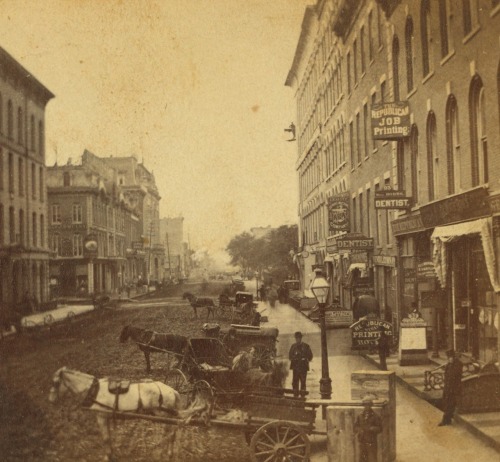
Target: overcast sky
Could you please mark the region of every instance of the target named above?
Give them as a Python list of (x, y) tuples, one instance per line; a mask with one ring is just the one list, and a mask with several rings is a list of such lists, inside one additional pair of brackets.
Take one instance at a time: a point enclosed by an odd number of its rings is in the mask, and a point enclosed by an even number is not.
[(296, 223), (297, 217), (296, 143), (287, 143), (284, 130), (295, 117), (293, 91), (283, 84), (293, 59), (305, 7), (311, 0), (37, 0), (0, 0), (0, 44), (57, 96), (48, 104), (46, 113), (47, 165), (64, 164), (70, 158), (77, 162), (85, 147), (99, 156), (125, 156), (136, 154), (155, 175), (161, 197), (160, 216), (183, 215), (192, 246), (215, 251), (225, 247), (231, 237), (250, 227)]

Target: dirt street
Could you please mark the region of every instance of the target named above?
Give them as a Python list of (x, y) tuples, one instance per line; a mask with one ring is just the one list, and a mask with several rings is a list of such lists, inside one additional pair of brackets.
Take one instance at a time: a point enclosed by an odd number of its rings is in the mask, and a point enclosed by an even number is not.
[[(75, 406), (75, 402), (68, 396), (63, 403), (49, 404), (48, 397), (52, 376), (58, 368), (65, 366), (100, 377), (109, 376), (137, 379), (146, 377), (144, 355), (134, 343), (119, 344), (118, 338), (123, 327), (130, 324), (163, 332), (169, 332), (189, 336), (203, 336), (200, 329), (205, 319), (205, 311), (201, 310), (201, 319), (193, 320), (193, 310), (178, 297), (164, 306), (132, 308), (126, 307), (92, 312), (50, 332), (27, 333), (0, 341), (0, 459), (6, 461), (95, 461), (104, 459), (105, 449), (93, 415)], [(191, 428), (179, 430), (177, 442), (183, 462), (208, 461), (249, 461), (249, 452), (243, 435), (238, 432), (213, 428)], [(145, 461), (164, 460), (165, 443), (163, 439), (167, 426), (143, 421), (118, 422), (112, 433), (114, 446), (119, 461)], [(159, 381), (165, 378), (165, 354), (152, 354), (152, 372), (150, 377)]]

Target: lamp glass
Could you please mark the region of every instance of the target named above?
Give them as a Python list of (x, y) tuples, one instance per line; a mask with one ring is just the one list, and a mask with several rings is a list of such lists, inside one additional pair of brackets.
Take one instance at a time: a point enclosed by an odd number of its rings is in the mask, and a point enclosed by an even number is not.
[(313, 293), (319, 304), (320, 303), (326, 303), (330, 287), (329, 283), (324, 276), (322, 276), (320, 272), (317, 272), (315, 278), (311, 284), (310, 289)]

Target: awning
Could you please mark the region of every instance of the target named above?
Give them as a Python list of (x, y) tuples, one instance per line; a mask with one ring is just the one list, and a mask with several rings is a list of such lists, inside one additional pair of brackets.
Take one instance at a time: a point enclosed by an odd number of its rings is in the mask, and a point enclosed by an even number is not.
[(348, 269), (348, 273), (352, 273), (355, 269), (359, 270), (361, 274), (360, 276), (362, 277), (366, 277), (366, 263), (351, 263)]
[(447, 259), (447, 244), (457, 239), (462, 236), (473, 234), (479, 234), (481, 238), (486, 265), (492, 286), (496, 292), (500, 292), (500, 288), (496, 271), (496, 261), (492, 238), (492, 218), (490, 217), (452, 225), (436, 227), (431, 237), (434, 246), (433, 255), (433, 261), (438, 279), (442, 287), (446, 287)]

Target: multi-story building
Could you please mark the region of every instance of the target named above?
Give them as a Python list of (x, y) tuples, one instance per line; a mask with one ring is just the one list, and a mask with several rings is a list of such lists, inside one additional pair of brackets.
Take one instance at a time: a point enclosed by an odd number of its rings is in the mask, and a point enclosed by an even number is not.
[(162, 239), (162, 242), (166, 250), (165, 267), (165, 276), (171, 278), (184, 278), (186, 274), (185, 261), (185, 251), (183, 229), (184, 218), (181, 216), (177, 217), (169, 217), (160, 219), (160, 235)]
[(300, 190), (299, 212), (304, 274), (310, 273), (314, 264), (325, 265), (332, 278), (333, 295), (340, 295), (347, 306), (359, 285), (363, 291), (374, 291), (382, 306), (382, 316), (398, 325), (402, 317), (417, 307), (428, 323), (434, 348), (448, 345), (485, 361), (498, 360), (499, 298), (499, 176), (500, 162), (493, 154), (500, 146), (499, 120), (500, 65), (499, 61), (500, 7), (498, 0), (437, 1), (365, 0), (320, 0), (307, 9), (293, 63), (286, 83), (294, 89), (297, 103), (298, 170)]
[(159, 207), (160, 198), (154, 175), (145, 167), (143, 163), (139, 163), (134, 156), (128, 157), (109, 157), (103, 158), (107, 164), (116, 170), (118, 177), (118, 183), (128, 201), (136, 211), (142, 224), (143, 248), (146, 256), (141, 277), (149, 282), (161, 282), (165, 276), (165, 250), (160, 232)]
[(66, 166), (56, 166), (47, 168), (47, 183), (49, 203), (49, 232), (50, 246), (53, 253), (50, 264), (50, 275), (54, 292), (59, 295), (85, 295), (101, 292), (115, 292), (138, 276), (138, 270), (134, 258), (130, 258), (132, 251), (132, 243), (141, 240), (141, 230), (140, 221), (132, 207), (127, 202), (118, 184), (117, 172), (102, 159), (85, 150), (81, 165), (72, 165), (70, 161)]
[(45, 110), (47, 102), (55, 96), (28, 71), (3, 49), (0, 47), (0, 315), (14, 308), (26, 295), (34, 298), (40, 303), (48, 300), (48, 269), (49, 253), (47, 237), (47, 204), (45, 178)]

